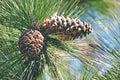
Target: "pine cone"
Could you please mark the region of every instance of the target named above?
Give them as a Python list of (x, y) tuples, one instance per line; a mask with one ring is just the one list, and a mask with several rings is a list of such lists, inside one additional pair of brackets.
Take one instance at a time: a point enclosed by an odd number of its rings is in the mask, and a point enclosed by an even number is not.
[(91, 24), (84, 22), (79, 21), (81, 20), (75, 19), (65, 18), (62, 16), (63, 17), (59, 16), (54, 16), (56, 17), (51, 17), (50, 19), (46, 19), (41, 26), (40, 31), (41, 32), (45, 35), (52, 34), (60, 34), (67, 35), (75, 39), (76, 38), (80, 37), (78, 36), (82, 37), (84, 35), (85, 36), (90, 33), (91, 33), (92, 30), (91, 25)]
[(43, 43), (44, 38), (40, 32), (36, 30), (29, 30), (24, 33), (22, 35), (19, 39), (19, 44), (18, 42), (20, 51), (28, 57), (31, 58), (29, 57), (33, 57), (38, 56), (41, 51), (43, 47), (44, 41)]

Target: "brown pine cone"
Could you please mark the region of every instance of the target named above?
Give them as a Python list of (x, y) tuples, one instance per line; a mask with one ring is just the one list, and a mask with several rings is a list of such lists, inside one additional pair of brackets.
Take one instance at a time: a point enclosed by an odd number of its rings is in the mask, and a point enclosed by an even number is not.
[(26, 32), (22, 34), (23, 35), (19, 38), (19, 42), (18, 45), (19, 43), (19, 48), (21, 52), (22, 53), (28, 57), (31, 58), (31, 57), (35, 57), (39, 55), (43, 47), (44, 41), (43, 43), (44, 38), (40, 32), (36, 30), (27, 30)]
[(51, 17), (50, 19), (46, 19), (41, 26), (40, 31), (41, 32), (45, 35), (52, 34), (60, 34), (67, 35), (73, 38), (74, 39), (79, 37), (80, 35), (80, 37), (85, 36), (90, 33), (92, 32), (91, 24), (84, 22), (79, 21), (81, 20), (75, 19), (65, 18), (62, 16), (63, 17), (59, 16), (54, 16), (56, 17)]

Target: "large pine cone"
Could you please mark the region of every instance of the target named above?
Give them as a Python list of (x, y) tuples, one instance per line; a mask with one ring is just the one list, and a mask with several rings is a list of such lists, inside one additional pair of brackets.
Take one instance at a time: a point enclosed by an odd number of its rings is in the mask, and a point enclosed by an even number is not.
[(25, 55), (30, 58), (31, 57), (35, 57), (39, 55), (43, 47), (44, 41), (43, 43), (44, 38), (40, 32), (36, 30), (29, 30), (24, 33), (22, 35), (19, 40), (19, 47), (21, 52)]
[(85, 36), (90, 33), (91, 33), (92, 30), (91, 25), (91, 24), (84, 22), (79, 21), (81, 20), (75, 19), (65, 18), (62, 16), (63, 17), (59, 16), (54, 16), (56, 17), (51, 17), (50, 19), (46, 19), (41, 26), (40, 30), (44, 35), (53, 34), (60, 34), (67, 35), (74, 38), (74, 39), (79, 37), (80, 35), (80, 37)]

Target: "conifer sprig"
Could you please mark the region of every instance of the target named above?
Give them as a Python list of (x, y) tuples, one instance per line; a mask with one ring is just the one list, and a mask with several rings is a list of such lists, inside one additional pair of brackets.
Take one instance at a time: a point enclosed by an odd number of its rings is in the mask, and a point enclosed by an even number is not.
[[(84, 47), (82, 46), (85, 45), (79, 42), (75, 44), (72, 40), (68, 41), (59, 40), (55, 35), (60, 35), (64, 37), (67, 36), (73, 39), (80, 37), (86, 36), (87, 34), (91, 33), (92, 29), (90, 24), (88, 23), (82, 22), (76, 19), (78, 19), (86, 16), (81, 16), (86, 13), (89, 15), (88, 11), (87, 11), (90, 5), (86, 4), (86, 0), (82, 0), (82, 4), (79, 0), (1, 0), (0, 3), (0, 24), (4, 25), (5, 26), (0, 26), (0, 71), (1, 69), (0, 75), (0, 79), (5, 80), (45, 80), (49, 78), (49, 79), (54, 80), (63, 80), (81, 79), (83, 75), (83, 79), (87, 80), (88, 79), (93, 79), (93, 76), (98, 77), (95, 70), (93, 70), (93, 68), (97, 68), (92, 64), (92, 60), (86, 56), (87, 52), (89, 52), (89, 44)], [(78, 61), (82, 63), (81, 65), (83, 66), (86, 73), (85, 72), (82, 76), (80, 71), (78, 69), (77, 73), (74, 74), (73, 68), (77, 69), (76, 68), (75, 64), (71, 63), (71, 62), (67, 57)], [(109, 53), (115, 55), (119, 60), (119, 51), (111, 52), (112, 49), (110, 49), (103, 44), (106, 44), (102, 41), (101, 40), (99, 44), (105, 49), (99, 49), (97, 50), (101, 50), (101, 54), (105, 53), (107, 52), (102, 50), (107, 50)], [(100, 35), (96, 37), (98, 39), (94, 39), (92, 35), (93, 41), (94, 41), (102, 39), (100, 31), (94, 30)], [(117, 34), (115, 37), (119, 44), (119, 40)], [(91, 45), (93, 46), (93, 50), (95, 53), (96, 46)], [(87, 73), (91, 76), (86, 79), (86, 74)], [(89, 1), (96, 4), (95, 6), (99, 4), (98, 3), (93, 1)], [(59, 16), (48, 18), (49, 16), (54, 16), (54, 14)], [(113, 32), (113, 29), (109, 31), (116, 34), (116, 31)], [(103, 8), (100, 8), (104, 13), (105, 11)], [(20, 36), (21, 32), (22, 32), (26, 32), (21, 35), (21, 38)], [(104, 57), (110, 58), (108, 56), (108, 55)], [(109, 27), (111, 28), (115, 28), (115, 26), (113, 27)], [(35, 33), (35, 32), (37, 32), (37, 37)], [(45, 20), (47, 17), (48, 19), (49, 20)], [(89, 41), (91, 39), (91, 35), (90, 37)], [(24, 55), (20, 53), (24, 53), (25, 57)], [(100, 9), (98, 8), (97, 8), (98, 11)], [(93, 58), (91, 59), (96, 59), (97, 58)], [(100, 1), (100, 3), (102, 2), (104, 1)], [(110, 78), (112, 79), (111, 75)], [(102, 80), (101, 77), (100, 80)], [(43, 39), (44, 36), (44, 41)], [(103, 39), (106, 40), (108, 39)], [(19, 41), (19, 46), (18, 44)], [(80, 46), (77, 45), (82, 45)], [(92, 75), (91, 73), (92, 70)]]

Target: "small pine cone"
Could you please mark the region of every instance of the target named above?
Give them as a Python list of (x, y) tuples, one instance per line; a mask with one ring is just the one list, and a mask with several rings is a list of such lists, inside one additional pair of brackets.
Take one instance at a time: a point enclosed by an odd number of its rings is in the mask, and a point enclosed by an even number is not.
[(74, 39), (80, 37), (78, 36), (82, 37), (84, 35), (85, 36), (90, 33), (92, 32), (91, 24), (84, 22), (79, 21), (81, 20), (75, 19), (65, 18), (62, 16), (63, 17), (59, 16), (54, 16), (56, 17), (51, 17), (50, 19), (46, 19), (41, 26), (40, 30), (44, 35), (53, 34), (60, 34), (67, 35), (73, 38)]
[(43, 47), (44, 41), (43, 43), (44, 38), (40, 32), (36, 30), (31, 30), (33, 29), (29, 30), (22, 34), (23, 35), (19, 38), (19, 42), (18, 45), (19, 43), (19, 48), (21, 52), (22, 53), (28, 57), (31, 58), (37, 56), (38, 56), (41, 51)]

